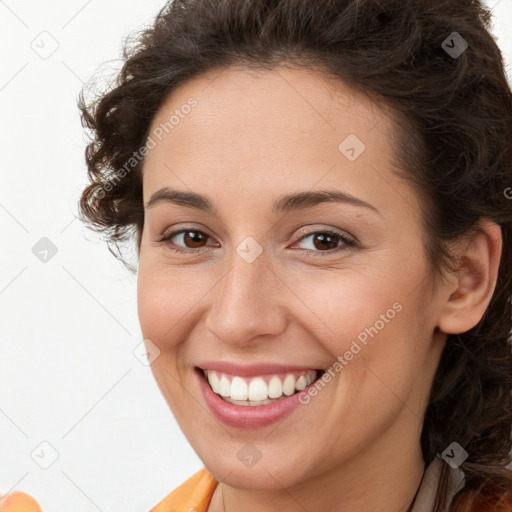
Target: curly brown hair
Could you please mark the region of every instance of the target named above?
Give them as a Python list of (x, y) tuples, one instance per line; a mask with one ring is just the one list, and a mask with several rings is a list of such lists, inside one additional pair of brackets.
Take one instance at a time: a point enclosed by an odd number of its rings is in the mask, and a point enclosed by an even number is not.
[[(431, 266), (440, 273), (456, 269), (449, 244), (472, 231), (480, 219), (490, 219), (501, 225), (503, 248), (496, 287), (487, 311), (475, 327), (461, 335), (449, 335), (432, 386), (420, 442), (427, 465), (455, 439), (469, 454), (460, 467), (465, 476), (464, 485), (449, 505), (450, 512), (512, 511), (512, 472), (506, 467), (511, 463), (512, 397), (511, 304), (512, 272), (512, 101), (500, 51), (489, 31), (492, 13), (480, 0), (176, 0), (163, 6), (153, 25), (126, 42), (123, 54), (124, 64), (112, 89), (86, 102), (83, 90), (79, 102), (83, 123), (94, 135), (85, 152), (90, 182), (80, 197), (80, 218), (93, 229), (104, 233), (110, 250), (133, 270), (122, 257), (120, 246), (135, 234), (139, 251), (144, 219), (141, 173), (152, 119), (166, 98), (179, 84), (208, 70), (238, 64), (270, 69), (281, 63), (310, 68), (315, 67), (366, 94), (381, 105), (389, 106), (394, 122), (394, 143), (402, 174), (422, 199), (425, 248)], [(447, 485), (451, 469), (444, 463), (434, 511), (439, 512), (447, 505)], [(461, 50), (455, 55), (449, 48)]]

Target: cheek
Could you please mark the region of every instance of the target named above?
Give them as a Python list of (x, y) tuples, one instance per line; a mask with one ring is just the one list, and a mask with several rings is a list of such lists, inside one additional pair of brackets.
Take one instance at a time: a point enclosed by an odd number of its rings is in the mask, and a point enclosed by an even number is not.
[(172, 350), (190, 336), (191, 331), (197, 323), (197, 317), (208, 293), (216, 283), (214, 278), (212, 282), (207, 276), (190, 267), (179, 268), (178, 266), (171, 267), (160, 260), (140, 256), (137, 282), (137, 298), (139, 322), (144, 337), (150, 339), (156, 343), (163, 352)]
[(325, 277), (298, 281), (293, 292), (303, 299), (295, 316), (332, 357), (333, 362), (340, 362), (333, 370), (336, 374), (343, 371), (345, 383), (357, 388), (363, 381), (376, 379), (371, 370), (402, 392), (406, 393), (416, 371), (421, 371), (422, 360), (428, 355), (430, 330), (425, 321), (429, 314), (423, 287), (419, 286), (414, 291), (410, 283), (421, 282), (422, 268), (420, 264), (417, 268), (410, 268), (397, 279), (395, 274), (378, 269), (368, 269), (364, 272), (348, 272), (344, 275)]
[(401, 314), (406, 298), (396, 283), (386, 283), (379, 272), (339, 272), (311, 277), (295, 281), (293, 292), (300, 300), (292, 300), (296, 305), (296, 318), (310, 328), (317, 325), (316, 338), (329, 343), (332, 353), (340, 354), (342, 349), (348, 350), (347, 342), (357, 338), (363, 343), (370, 335), (368, 331), (374, 332), (375, 323), (378, 331), (389, 330), (388, 326)]
[(153, 264), (141, 259), (139, 266), (137, 289), (137, 299), (139, 320), (143, 336), (152, 340), (163, 350), (163, 344), (167, 344), (169, 340), (177, 339), (173, 330), (179, 328), (179, 319), (185, 316), (187, 308), (186, 303), (187, 289), (178, 284), (176, 280), (171, 278), (168, 271), (161, 269), (158, 263)]
[(352, 403), (348, 409), (356, 408), (363, 417), (375, 418), (376, 422), (390, 422), (405, 403), (412, 413), (420, 415), (423, 392), (427, 394), (431, 368), (429, 361), (432, 344), (431, 332), (425, 326), (425, 308), (419, 295), (404, 297), (390, 305), (385, 300), (381, 307), (373, 308), (370, 315), (365, 314), (364, 325), (357, 321), (346, 321), (346, 332), (337, 348), (341, 361), (340, 400), (344, 403)]
[[(190, 326), (189, 315), (193, 314), (193, 307), (204, 293), (200, 293), (197, 287), (187, 285), (178, 278), (176, 273), (164, 267), (161, 263), (142, 256), (139, 260), (139, 269), (137, 279), (137, 300), (139, 321), (142, 333), (144, 339), (148, 339), (159, 348), (159, 356), (152, 362), (150, 369), (170, 408), (176, 414), (187, 408), (184, 404), (187, 400), (187, 396), (183, 394), (183, 385), (184, 379), (183, 350), (184, 342), (190, 334)], [(180, 417), (180, 423), (186, 420), (186, 414), (184, 419)]]

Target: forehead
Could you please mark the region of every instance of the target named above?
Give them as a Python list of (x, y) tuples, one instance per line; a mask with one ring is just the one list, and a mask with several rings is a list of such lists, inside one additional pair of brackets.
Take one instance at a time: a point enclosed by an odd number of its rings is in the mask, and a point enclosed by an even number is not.
[[(156, 144), (145, 158), (143, 178), (145, 200), (157, 187), (172, 183), (192, 188), (201, 187), (207, 181), (213, 184), (227, 184), (235, 178), (247, 185), (269, 185), (283, 187), (295, 184), (310, 188), (324, 173), (323, 184), (338, 182), (343, 173), (358, 173), (360, 178), (366, 176), (371, 179), (375, 172), (367, 164), (387, 165), (394, 158), (389, 136), (391, 121), (385, 107), (372, 101), (365, 95), (324, 73), (305, 69), (279, 67), (272, 70), (237, 68), (215, 69), (184, 82), (167, 97), (153, 119), (149, 132)], [(349, 160), (344, 152), (349, 144), (361, 153), (357, 161)], [(350, 189), (351, 184), (348, 178), (346, 188)], [(328, 172), (333, 166), (337, 168), (335, 172)]]
[[(278, 67), (272, 70), (234, 67), (213, 69), (187, 80), (171, 92), (165, 100), (152, 121), (151, 131), (168, 120), (174, 111), (180, 115), (180, 120), (188, 119), (186, 124), (173, 122), (172, 131), (176, 134), (184, 124), (198, 130), (202, 136), (201, 127), (214, 123), (223, 128), (235, 131), (252, 132), (251, 125), (258, 123), (257, 128), (266, 125), (269, 130), (287, 127), (295, 133), (301, 131), (308, 133), (313, 127), (336, 132), (340, 128), (339, 121), (362, 131), (385, 119), (387, 115), (385, 104), (379, 105), (337, 78), (319, 70)], [(192, 97), (198, 102), (188, 114), (180, 110), (189, 111), (186, 107)], [(298, 117), (303, 122), (297, 123)]]

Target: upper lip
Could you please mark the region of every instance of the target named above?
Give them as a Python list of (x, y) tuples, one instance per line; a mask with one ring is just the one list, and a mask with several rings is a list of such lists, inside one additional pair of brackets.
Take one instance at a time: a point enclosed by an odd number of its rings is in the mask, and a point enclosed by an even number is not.
[(248, 377), (269, 374), (283, 373), (312, 370), (318, 370), (317, 368), (309, 366), (280, 365), (275, 363), (267, 362), (263, 362), (255, 364), (251, 364), (243, 365), (226, 361), (206, 361), (196, 365), (200, 368), (206, 370), (213, 370), (232, 375)]

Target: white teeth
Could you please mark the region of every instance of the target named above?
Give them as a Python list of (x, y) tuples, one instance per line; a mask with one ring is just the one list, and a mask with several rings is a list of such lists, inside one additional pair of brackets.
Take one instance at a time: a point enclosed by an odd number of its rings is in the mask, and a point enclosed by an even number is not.
[(300, 391), (306, 387), (306, 377), (303, 375), (301, 375), (297, 380), (295, 385), (296, 389)]
[(296, 391), (300, 391), (311, 384), (315, 380), (317, 373), (314, 369), (295, 377), (294, 373), (287, 373), (283, 381), (278, 375), (273, 375), (270, 379), (267, 384), (262, 377), (247, 378), (247, 379), (237, 376), (232, 377), (215, 371), (206, 370), (204, 372), (211, 387), (214, 392), (222, 396), (226, 401), (240, 405), (263, 405), (281, 397), (293, 395)]
[(253, 401), (245, 400), (243, 401), (233, 400), (229, 398), (224, 398), (224, 400), (230, 403), (232, 403), (236, 405), (248, 406), (252, 406), (265, 405), (273, 402), (273, 400), (267, 399), (268, 400), (258, 401)]
[(209, 372), (208, 378), (210, 384), (212, 388), (215, 393), (219, 393), (219, 383), (220, 385), (218, 374), (215, 372)]
[(248, 388), (247, 384), (243, 378), (239, 377), (234, 377), (231, 383), (231, 390), (230, 397), (234, 400), (248, 400)]
[(306, 377), (306, 386), (308, 386), (315, 380), (316, 376), (316, 372), (312, 373), (308, 373)]
[(224, 397), (229, 397), (231, 392), (231, 383), (227, 377), (223, 374), (222, 375), (220, 379), (219, 390), (218, 394), (219, 394)]
[(248, 399), (252, 401), (260, 401), (268, 399), (268, 388), (266, 384), (262, 378), (255, 378), (250, 381), (248, 393)]
[(288, 396), (291, 396), (295, 391), (295, 378), (292, 374), (288, 374), (285, 378), (283, 384), (283, 393)]
[(271, 398), (279, 398), (282, 394), (282, 384), (280, 378), (276, 376), (272, 376), (269, 382), (268, 389), (268, 397)]

